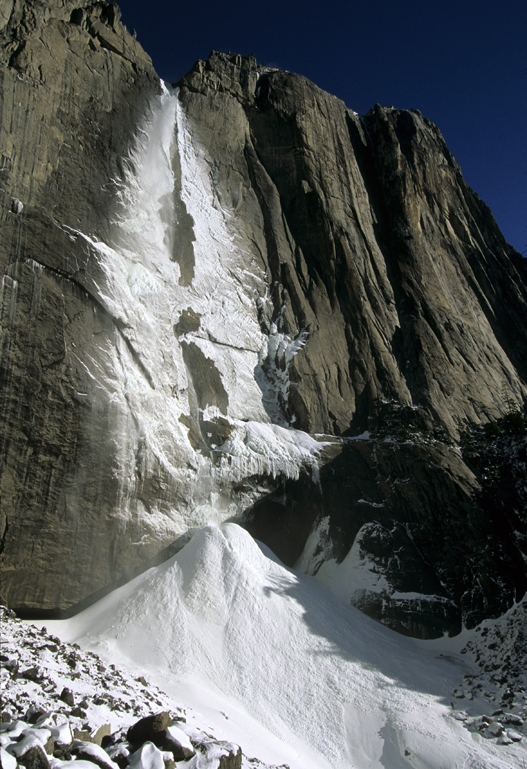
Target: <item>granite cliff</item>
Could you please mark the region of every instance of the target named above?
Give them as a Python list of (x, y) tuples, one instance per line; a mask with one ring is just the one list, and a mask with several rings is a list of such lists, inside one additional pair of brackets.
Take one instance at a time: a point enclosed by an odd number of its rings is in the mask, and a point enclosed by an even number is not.
[(1, 222), (2, 297), (1, 418), (2, 591), (5, 600), (18, 611), (69, 611), (183, 545), (195, 527), (228, 519), (241, 522), (284, 561), (317, 576), (355, 605), (403, 633), (434, 636), (506, 611), (527, 590), (525, 497), (522, 486), (527, 458), (522, 413), (527, 392), (527, 271), (524, 259), (505, 242), (488, 208), (468, 186), (437, 128), (418, 112), (376, 106), (363, 118), (301, 76), (259, 66), (253, 56), (213, 53), (172, 87), (160, 83), (146, 54), (119, 21), (118, 7), (100, 2), (4, 2), (0, 7), (2, 23)]

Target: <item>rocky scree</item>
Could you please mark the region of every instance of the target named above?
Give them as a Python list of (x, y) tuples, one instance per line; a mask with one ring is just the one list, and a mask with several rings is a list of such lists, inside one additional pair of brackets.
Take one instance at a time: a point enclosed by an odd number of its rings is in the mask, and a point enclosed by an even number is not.
[(218, 739), (197, 725), (198, 720), (192, 712), (176, 706), (172, 700), (141, 676), (134, 678), (114, 665), (106, 666), (95, 653), (82, 651), (78, 646), (62, 643), (59, 638), (20, 620), (4, 607), (0, 607), (0, 621), (3, 640), (0, 658), (1, 704), (0, 743), (2, 769), (15, 769), (19, 766), (28, 769), (87, 769), (91, 766), (105, 769), (173, 769), (177, 766), (193, 769), (279, 769), (245, 756), (239, 746)]
[(474, 662), (479, 671), (475, 674), (467, 674), (451, 694), (452, 716), (463, 723), (466, 728), (500, 744), (505, 745), (525, 739), (525, 723), (527, 719), (527, 676), (525, 668), (525, 660), (527, 656), (527, 633), (526, 602), (525, 598), (498, 620), (486, 620), (480, 624), (460, 652)]

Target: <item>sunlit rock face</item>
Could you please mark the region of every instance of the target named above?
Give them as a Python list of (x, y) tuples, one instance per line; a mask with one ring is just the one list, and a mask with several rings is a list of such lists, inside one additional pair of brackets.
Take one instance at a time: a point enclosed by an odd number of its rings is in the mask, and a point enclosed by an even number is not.
[[(144, 53), (120, 23), (115, 6), (58, 7), (45, 14), (28, 3), (24, 11), (15, 7), (5, 30), (4, 165), (2, 336), (2, 545), (4, 598), (19, 609), (68, 609), (182, 545), (190, 529), (241, 515), (260, 495), (274, 488), (278, 477), (297, 478), (302, 470), (315, 475), (322, 444), (306, 433), (290, 429), (291, 416), (287, 414), (291, 363), (305, 343), (305, 333), (287, 334), (273, 314), (266, 258), (252, 241), (252, 224), (238, 228), (235, 207), (218, 199), (207, 149), (196, 143), (177, 93), (160, 83)], [(40, 54), (50, 40), (50, 60)]]
[(182, 546), (194, 528), (229, 519), (241, 521), (285, 561), (319, 577), (349, 601), (403, 633), (433, 636), (503, 610), (526, 589), (520, 522), (486, 521), (478, 501), (479, 483), (454, 445), (466, 426), (494, 419), (525, 398), (527, 339), (524, 322), (527, 295), (524, 262), (503, 239), (489, 211), (467, 187), (437, 128), (418, 113), (377, 107), (361, 119), (338, 100), (298, 75), (259, 68), (254, 58), (212, 53), (174, 87), (159, 83), (147, 56), (120, 23), (115, 5), (74, 3), (42, 13), (38, 4), (14, 5), (3, 30), (2, 237), (2, 587), (6, 601), (20, 610), (68, 610)]
[[(437, 128), (418, 113), (378, 106), (362, 119), (338, 100), (299, 75), (278, 71), (259, 71), (255, 59), (213, 54), (207, 62), (200, 62), (180, 83), (182, 100), (198, 140), (210, 149), (214, 181), (224, 204), (235, 208), (242, 228), (263, 218), (265, 241), (258, 244), (272, 270), (273, 302), (287, 328), (308, 333), (308, 343), (292, 365), (297, 385), (290, 401), (303, 429), (341, 433), (377, 411), (382, 398), (428, 407), (452, 435), (464, 420), (476, 421), (498, 415), (505, 393), (521, 403), (524, 388), (526, 351), (523, 328), (509, 340), (510, 329), (523, 326), (525, 267), (518, 254), (504, 241), (489, 211), (467, 187)], [(480, 357), (485, 358), (485, 377), (481, 376)], [(255, 194), (260, 205), (254, 210)]]

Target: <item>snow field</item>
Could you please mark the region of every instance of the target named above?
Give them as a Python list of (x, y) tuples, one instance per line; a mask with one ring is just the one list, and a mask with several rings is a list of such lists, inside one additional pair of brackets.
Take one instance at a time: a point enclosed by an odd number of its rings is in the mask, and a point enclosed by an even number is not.
[(196, 532), (186, 547), (165, 564), (156, 567), (70, 620), (46, 624), (58, 635), (106, 658), (147, 674), (160, 688), (198, 710), (223, 738), (240, 743), (247, 755), (247, 746), (263, 761), (289, 764), (292, 769), (397, 769), (410, 766), (420, 769), (444, 769), (453, 767), (511, 769), (527, 757), (523, 743), (502, 746), (468, 729), (454, 717), (450, 702), (451, 692), (472, 669), (468, 660), (459, 654), (459, 642), (453, 639), (424, 642), (399, 636), (343, 602), (315, 579), (287, 569), (236, 524), (227, 523), (218, 528), (210, 525)]

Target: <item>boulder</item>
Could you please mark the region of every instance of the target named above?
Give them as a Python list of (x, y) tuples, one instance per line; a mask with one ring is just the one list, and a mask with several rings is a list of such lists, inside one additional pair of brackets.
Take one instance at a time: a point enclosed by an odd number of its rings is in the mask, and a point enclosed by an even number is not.
[(50, 764), (46, 754), (41, 746), (36, 745), (27, 750), (23, 755), (18, 758), (18, 763), (27, 769), (49, 769)]
[(218, 769), (241, 769), (242, 765), (242, 748), (233, 746), (225, 752), (219, 759)]
[(172, 754), (176, 762), (187, 760), (195, 755), (195, 751), (189, 738), (181, 729), (176, 726), (167, 726), (165, 733), (165, 737), (162, 745), (162, 749)]
[(145, 742), (140, 748), (131, 755), (129, 762), (130, 769), (165, 769), (164, 757), (162, 752), (151, 742)]
[(7, 752), (4, 747), (0, 747), (0, 758), (2, 769), (17, 769), (17, 760), (12, 754)]
[(82, 742), (78, 740), (75, 740), (72, 747), (71, 752), (75, 755), (78, 760), (82, 760), (89, 761), (99, 767), (99, 769), (119, 769), (117, 764), (113, 761), (102, 747), (90, 742)]
[(53, 754), (54, 745), (50, 730), (45, 728), (27, 728), (21, 732), (18, 743), (13, 748), (13, 752), (16, 757), (20, 759), (29, 751), (35, 747), (40, 747), (44, 749), (46, 753)]
[(91, 736), (93, 741), (95, 745), (101, 746), (104, 739), (109, 737), (111, 734), (111, 728), (110, 724), (103, 724), (92, 732)]
[(162, 746), (167, 738), (167, 730), (172, 724), (172, 719), (169, 713), (165, 711), (160, 713), (142, 718), (128, 729), (127, 736), (127, 740), (134, 745), (141, 745), (149, 741), (158, 747)]
[(42, 669), (38, 666), (32, 666), (19, 673), (20, 677), (24, 678), (28, 680), (36, 682), (41, 681), (44, 677), (44, 673)]
[(75, 704), (74, 696), (72, 692), (69, 688), (65, 687), (61, 690), (60, 698), (64, 703), (73, 708)]

